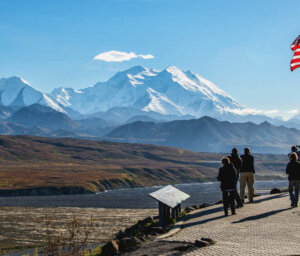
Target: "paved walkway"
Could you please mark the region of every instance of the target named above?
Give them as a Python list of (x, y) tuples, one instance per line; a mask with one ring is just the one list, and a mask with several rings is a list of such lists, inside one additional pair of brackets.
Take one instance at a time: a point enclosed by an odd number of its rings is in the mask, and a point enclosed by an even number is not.
[(199, 249), (184, 255), (212, 255), (216, 256), (221, 255), (239, 256), (254, 255), (265, 255), (269, 256), (274, 255), (300, 255), (300, 207), (291, 209), (288, 194), (279, 194), (274, 195), (264, 196), (255, 198), (255, 203), (251, 204), (246, 203), (244, 207), (237, 210), (237, 215), (234, 216), (224, 217), (222, 205), (217, 205), (191, 212), (188, 217), (188, 220), (184, 222), (182, 230), (170, 237), (162, 240), (167, 241), (181, 241), (192, 242), (203, 237), (211, 238), (217, 242), (214, 245)]

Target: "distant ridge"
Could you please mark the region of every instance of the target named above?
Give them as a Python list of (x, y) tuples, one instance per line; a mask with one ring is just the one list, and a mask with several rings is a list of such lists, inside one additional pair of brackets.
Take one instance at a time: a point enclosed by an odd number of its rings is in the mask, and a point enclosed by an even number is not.
[(227, 121), (221, 121), (208, 117), (203, 117), (199, 119), (181, 120), (161, 123), (147, 122), (143, 122), (139, 121), (134, 123), (126, 124), (116, 128), (105, 136), (108, 139), (118, 141), (141, 143), (152, 143), (158, 145), (173, 146), (195, 151), (204, 152), (230, 152), (232, 147), (238, 147), (241, 149), (246, 146), (250, 146), (253, 151), (257, 153), (287, 153), (292, 145), (300, 141), (300, 131), (295, 129), (291, 129), (281, 126), (275, 126), (267, 122), (256, 124), (250, 122), (242, 123), (231, 123)]

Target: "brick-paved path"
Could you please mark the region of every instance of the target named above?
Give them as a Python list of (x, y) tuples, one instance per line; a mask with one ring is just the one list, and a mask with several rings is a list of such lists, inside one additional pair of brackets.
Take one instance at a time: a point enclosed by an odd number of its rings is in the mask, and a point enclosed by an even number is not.
[(246, 203), (244, 207), (237, 210), (237, 215), (234, 216), (224, 217), (222, 205), (218, 205), (194, 211), (190, 215), (188, 219), (184, 224), (182, 230), (173, 236), (163, 240), (165, 241), (183, 241), (192, 242), (203, 237), (211, 238), (216, 241), (215, 245), (199, 249), (184, 255), (237, 255), (241, 256), (252, 255), (300, 255), (300, 207), (291, 209), (288, 194), (279, 194), (267, 196), (257, 197), (255, 203), (251, 204)]

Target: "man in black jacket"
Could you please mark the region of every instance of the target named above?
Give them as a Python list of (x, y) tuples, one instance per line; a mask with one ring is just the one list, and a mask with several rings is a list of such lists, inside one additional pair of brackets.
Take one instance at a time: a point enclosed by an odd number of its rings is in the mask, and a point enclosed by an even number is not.
[[(237, 148), (233, 148), (232, 151), (231, 155), (227, 157), (229, 158), (232, 165), (233, 165), (237, 172), (237, 180), (239, 179), (239, 175), (242, 163), (242, 161), (240, 157), (238, 156), (238, 152)], [(235, 193), (235, 200), (237, 204), (237, 207), (243, 207), (243, 203), (241, 199), (237, 190), (236, 188)]]
[(244, 155), (241, 155), (242, 163), (240, 171), (240, 196), (243, 201), (244, 201), (245, 189), (247, 184), (248, 190), (248, 198), (250, 203), (254, 202), (253, 201), (254, 191), (254, 175), (255, 171), (254, 164), (254, 158), (250, 153), (250, 149), (245, 147), (244, 151)]
[(300, 164), (298, 161), (297, 163), (298, 157), (296, 152), (292, 152), (289, 157), (290, 158), (290, 162), (288, 164), (286, 168), (286, 174), (288, 174), (289, 186), (289, 191), (291, 203), (292, 208), (293, 207), (297, 207), (298, 205), (299, 192), (300, 180)]
[(225, 216), (228, 216), (228, 207), (230, 204), (231, 208), (232, 215), (236, 215), (235, 210), (234, 196), (236, 188), (237, 178), (237, 174), (235, 168), (230, 163), (230, 162), (229, 158), (225, 157), (222, 160), (223, 167), (219, 168), (219, 173), (217, 179), (222, 182), (220, 186), (222, 191), (223, 197), (223, 204), (224, 208)]

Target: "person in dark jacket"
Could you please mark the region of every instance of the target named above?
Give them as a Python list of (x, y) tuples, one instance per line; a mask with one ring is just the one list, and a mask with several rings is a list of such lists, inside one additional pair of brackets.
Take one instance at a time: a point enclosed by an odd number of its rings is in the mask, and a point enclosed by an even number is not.
[(240, 196), (243, 202), (244, 202), (245, 190), (247, 184), (248, 190), (248, 198), (250, 203), (254, 202), (253, 201), (254, 191), (254, 175), (255, 171), (254, 164), (254, 158), (250, 153), (250, 149), (245, 147), (244, 151), (244, 155), (241, 155), (242, 163), (240, 171)]
[[(233, 148), (232, 151), (231, 155), (227, 157), (229, 158), (232, 165), (233, 165), (237, 172), (237, 181), (239, 178), (239, 173), (241, 168), (242, 162), (241, 158), (238, 156), (238, 152), (237, 148)], [(237, 207), (243, 207), (243, 203), (241, 199), (237, 190), (236, 188), (235, 193), (235, 200), (237, 204)]]
[(223, 204), (224, 208), (225, 216), (228, 216), (228, 208), (230, 204), (232, 215), (236, 215), (235, 210), (234, 196), (236, 188), (237, 178), (237, 173), (234, 167), (230, 163), (230, 159), (226, 157), (225, 156), (222, 160), (222, 162), (223, 166), (219, 169), (219, 173), (217, 177), (218, 180), (222, 182), (220, 186), (223, 194)]
[(299, 159), (300, 155), (300, 151), (298, 150), (300, 147), (299, 145), (294, 145), (291, 147), (291, 151), (288, 155), (289, 157), (291, 153), (295, 152), (297, 155)]
[(293, 207), (297, 207), (298, 205), (299, 192), (300, 180), (300, 164), (298, 161), (297, 163), (298, 157), (296, 152), (292, 152), (289, 157), (290, 158), (290, 162), (287, 165), (286, 170), (286, 174), (288, 174), (289, 186), (289, 191), (291, 203), (292, 208)]

